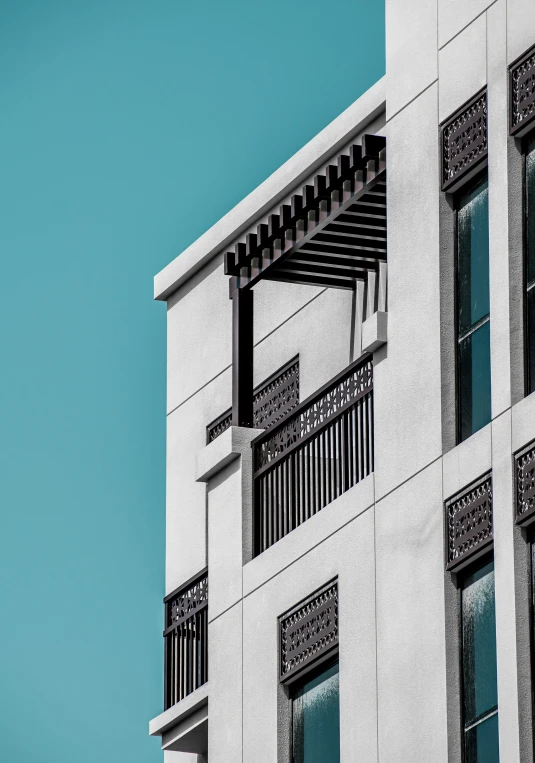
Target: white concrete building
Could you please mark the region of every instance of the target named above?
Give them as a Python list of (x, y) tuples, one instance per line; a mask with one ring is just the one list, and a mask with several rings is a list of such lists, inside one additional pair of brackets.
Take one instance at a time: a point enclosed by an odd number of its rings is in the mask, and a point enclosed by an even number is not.
[(150, 725), (150, 733), (161, 737), (166, 763), (447, 763), (534, 763), (532, 643), (533, 639), (532, 524), (535, 513), (535, 370), (535, 143), (535, 0), (386, 0), (386, 76), (155, 277), (155, 297), (168, 304), (167, 496), (165, 709)]

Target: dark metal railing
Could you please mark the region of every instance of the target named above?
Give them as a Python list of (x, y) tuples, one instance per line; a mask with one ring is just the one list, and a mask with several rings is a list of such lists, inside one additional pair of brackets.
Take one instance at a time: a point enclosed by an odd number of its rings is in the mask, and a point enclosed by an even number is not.
[[(299, 404), (299, 359), (295, 358), (261, 384), (254, 392), (253, 406), (254, 428), (267, 429), (282, 419)], [(210, 443), (230, 427), (232, 422), (232, 412), (230, 408), (207, 427), (207, 442)]]
[(208, 677), (208, 659), (207, 648), (208, 626), (208, 578), (206, 569), (164, 599), (165, 609), (165, 629), (163, 633), (165, 641), (164, 707), (168, 709), (206, 682)]
[(253, 440), (254, 488), (254, 544), (255, 556), (264, 551), (372, 472), (374, 467), (373, 440), (373, 372), (372, 359), (369, 355), (351, 365), (299, 406), (279, 424)]

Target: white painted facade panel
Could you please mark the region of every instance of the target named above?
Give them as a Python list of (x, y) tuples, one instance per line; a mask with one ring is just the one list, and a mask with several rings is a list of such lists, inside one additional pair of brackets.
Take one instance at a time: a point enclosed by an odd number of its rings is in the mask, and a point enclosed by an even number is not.
[(445, 618), (443, 598), (443, 530), (440, 462), (436, 461), (376, 504), (377, 643), (379, 760), (392, 763), (426, 760), (447, 763), (445, 640)]
[[(389, 317), (387, 346), (379, 350), (374, 359), (375, 431), (375, 472), (377, 500), (437, 458), (441, 451), (440, 360), (440, 322), (438, 294), (439, 287), (438, 236), (438, 195), (437, 86), (433, 85), (389, 122), (386, 129), (388, 156), (388, 311)], [(414, 417), (416, 407), (421, 414)]]

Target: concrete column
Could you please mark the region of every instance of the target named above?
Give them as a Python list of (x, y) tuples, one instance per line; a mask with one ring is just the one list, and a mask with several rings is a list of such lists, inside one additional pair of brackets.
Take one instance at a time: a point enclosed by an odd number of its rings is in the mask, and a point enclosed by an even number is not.
[(493, 506), (495, 576), (497, 655), (500, 755), (500, 759), (513, 763), (520, 762), (517, 669), (514, 542), (513, 505), (513, 481), (511, 451), (511, 413), (508, 411), (492, 422)]
[(491, 372), (492, 384), (492, 418), (499, 415), (511, 406), (509, 291), (505, 286), (509, 281), (508, 219), (508, 178), (507, 165), (508, 143), (508, 90), (506, 56), (506, 11), (505, 0), (500, 0), (487, 11), (487, 39), (488, 124), (489, 164), (488, 168), (489, 186), (489, 245)]
[(242, 715), (243, 591), (242, 571), (244, 559), (251, 558), (252, 456), (251, 442), (262, 430), (232, 427), (202, 450), (197, 459), (197, 481), (207, 483), (208, 529), (209, 630), (208, 640), (209, 658), (208, 676), (209, 696), (208, 751), (210, 763), (242, 763)]

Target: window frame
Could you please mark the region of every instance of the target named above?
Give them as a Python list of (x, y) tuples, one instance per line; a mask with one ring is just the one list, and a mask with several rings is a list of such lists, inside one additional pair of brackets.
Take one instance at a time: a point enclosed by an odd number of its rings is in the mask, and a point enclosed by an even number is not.
[[(460, 353), (461, 341), (459, 329), (460, 284), (459, 253), (459, 215), (461, 198), (467, 194), (485, 180), (489, 182), (487, 164), (476, 175), (468, 178), (462, 186), (456, 189), (455, 193), (451, 194), (454, 217), (453, 233), (454, 237), (454, 287), (453, 292), (455, 359), (455, 444), (458, 445), (472, 435), (469, 435), (463, 439), (462, 434), (461, 382), (460, 363)], [(470, 330), (464, 332), (463, 340), (467, 338), (477, 330), (491, 321), (490, 298), (489, 300), (489, 312), (486, 319), (482, 319), (472, 326)], [(491, 395), (492, 393), (492, 375), (491, 377)], [(490, 246), (490, 230), (489, 232), (489, 248)], [(490, 255), (489, 257), (489, 270), (490, 268)]]
[(528, 567), (529, 575), (529, 583), (528, 587), (529, 593), (528, 611), (529, 623), (529, 650), (530, 666), (529, 664), (531, 709), (532, 723), (535, 715), (535, 600), (535, 567), (534, 563), (535, 547), (535, 528), (531, 527), (526, 538), (529, 551)]
[[(467, 577), (474, 574), (492, 562), (494, 574), (495, 569), (494, 551), (492, 547), (489, 551), (452, 575), (456, 577), (455, 582), (458, 593), (458, 634), (457, 634), (459, 649), (458, 655), (460, 696), (459, 697), (459, 730), (461, 746), (461, 757), (462, 763), (469, 763), (466, 759), (466, 733), (495, 715), (499, 715), (499, 702), (494, 709), (479, 717), (476, 723), (472, 723), (467, 730), (465, 720), (465, 690), (464, 667), (464, 650), (463, 627), (464, 623), (463, 606), (463, 592), (465, 588), (465, 582)], [(496, 613), (495, 615), (495, 629), (496, 627)], [(494, 597), (495, 595), (495, 583), (494, 585)]]
[[(530, 331), (528, 315), (528, 293), (535, 288), (535, 276), (532, 280), (531, 287), (528, 283), (528, 211), (527, 160), (528, 154), (535, 152), (535, 128), (520, 139), (520, 147), (522, 159), (522, 284), (522, 308), (524, 340), (523, 344), (524, 376), (524, 397), (535, 391), (535, 379), (531, 380), (530, 367), (530, 350), (532, 346), (535, 353), (535, 325), (532, 332), (534, 336), (530, 338)], [(535, 203), (534, 205), (534, 218), (535, 216)], [(533, 389), (530, 388), (533, 382)]]
[[(336, 653), (331, 655), (325, 660), (318, 663), (311, 664), (310, 668), (297, 676), (295, 680), (288, 685), (290, 709), (289, 712), (289, 741), (290, 763), (295, 763), (294, 748), (294, 702), (296, 692), (304, 686), (304, 685), (336, 665), (339, 665), (339, 654), (337, 650)], [(340, 704), (339, 706), (339, 717), (340, 715)], [(339, 704), (340, 702), (340, 693), (339, 695)]]

